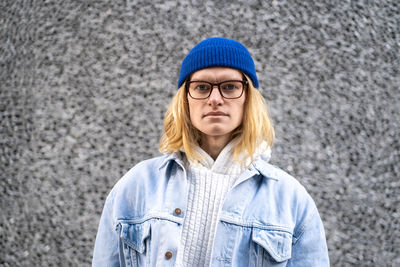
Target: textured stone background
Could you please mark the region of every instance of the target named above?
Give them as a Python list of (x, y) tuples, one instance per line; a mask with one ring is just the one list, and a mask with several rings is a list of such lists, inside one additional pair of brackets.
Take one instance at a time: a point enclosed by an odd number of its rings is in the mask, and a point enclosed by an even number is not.
[(140, 161), (159, 154), (157, 147), (162, 130), (163, 115), (170, 99), (175, 92), (180, 62), (191, 47), (206, 37), (221, 36), (237, 39), (247, 46), (255, 59), (262, 93), (268, 99), (277, 134), (272, 161), (295, 176), (304, 184), (316, 201), (326, 228), (332, 266), (400, 266), (400, 122), (399, 55), (400, 33), (400, 6), (398, 0), (352, 1), (232, 1), (224, 4), (220, 1), (108, 1), (76, 1), (2, 0), (0, 7), (0, 266), (88, 266), (91, 260), (93, 245), (99, 218), (105, 198), (115, 182), (131, 167)]

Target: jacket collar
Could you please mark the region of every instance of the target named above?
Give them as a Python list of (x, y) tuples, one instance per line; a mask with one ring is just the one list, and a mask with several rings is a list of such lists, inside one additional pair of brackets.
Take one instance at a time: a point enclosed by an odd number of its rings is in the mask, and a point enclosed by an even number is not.
[[(275, 180), (279, 180), (280, 175), (279, 174), (279, 169), (268, 163), (268, 162), (270, 155), (266, 157), (262, 156), (256, 159), (245, 172), (248, 172), (247, 176), (250, 174), (261, 174), (263, 177)], [(166, 154), (159, 168), (159, 170), (166, 167), (169, 163), (174, 162), (180, 166), (181, 168), (185, 170), (184, 164), (182, 158), (181, 151), (177, 151), (170, 154)]]
[(264, 159), (260, 158), (258, 159), (252, 163), (252, 165), (263, 177), (275, 180), (279, 180), (280, 175), (279, 174), (279, 169), (272, 165), (267, 162), (266, 162), (262, 160)]
[(167, 167), (167, 165), (171, 162), (175, 162), (181, 167), (185, 170), (184, 165), (182, 158), (181, 152), (179, 151), (175, 151), (175, 152), (168, 154), (165, 155), (163, 160), (159, 168), (160, 171), (163, 168)]

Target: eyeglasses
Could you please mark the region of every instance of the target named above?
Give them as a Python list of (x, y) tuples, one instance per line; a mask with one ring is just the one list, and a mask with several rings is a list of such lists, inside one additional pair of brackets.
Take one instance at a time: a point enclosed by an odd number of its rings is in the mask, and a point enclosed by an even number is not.
[(186, 86), (187, 90), (191, 98), (196, 99), (207, 99), (211, 94), (214, 87), (216, 85), (222, 97), (226, 99), (233, 99), (240, 98), (242, 95), (244, 90), (248, 85), (248, 81), (244, 80), (230, 80), (217, 83), (213, 83), (205, 81), (187, 81)]

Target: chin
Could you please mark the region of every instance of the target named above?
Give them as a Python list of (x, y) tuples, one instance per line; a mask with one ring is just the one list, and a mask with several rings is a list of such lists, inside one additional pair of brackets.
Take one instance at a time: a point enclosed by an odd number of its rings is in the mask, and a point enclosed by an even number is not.
[(215, 137), (219, 136), (223, 136), (231, 133), (232, 131), (221, 129), (211, 129), (213, 130), (202, 131), (202, 133), (209, 136), (213, 136)]

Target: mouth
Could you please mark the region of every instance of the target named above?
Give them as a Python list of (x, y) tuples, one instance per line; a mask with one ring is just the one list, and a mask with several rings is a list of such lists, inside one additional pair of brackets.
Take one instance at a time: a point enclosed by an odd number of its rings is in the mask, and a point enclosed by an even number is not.
[(218, 111), (214, 112), (215, 111), (207, 113), (203, 116), (206, 117), (216, 117), (223, 116), (227, 116), (229, 115), (223, 112)]

